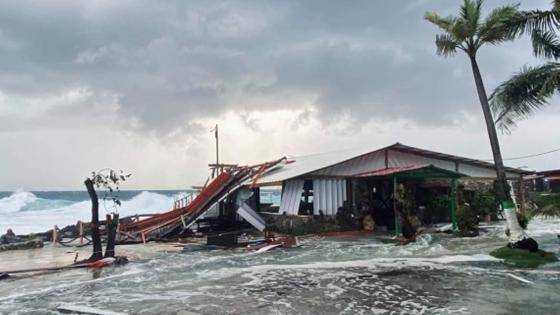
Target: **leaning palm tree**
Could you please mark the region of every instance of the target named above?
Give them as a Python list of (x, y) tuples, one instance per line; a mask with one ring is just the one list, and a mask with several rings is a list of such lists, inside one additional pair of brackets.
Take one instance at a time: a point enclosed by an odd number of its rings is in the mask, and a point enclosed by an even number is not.
[(425, 13), (425, 19), (439, 27), (442, 33), (436, 36), (436, 42), (437, 54), (446, 57), (453, 56), (460, 51), (465, 53), (470, 61), (481, 107), (483, 112), (493, 155), (497, 176), (497, 192), (502, 204), (510, 233), (508, 246), (516, 248), (523, 248), (534, 252), (539, 248), (535, 240), (527, 236), (519, 224), (509, 191), (498, 139), (493, 117), (482, 77), (477, 60), (477, 54), (480, 48), (486, 45), (494, 45), (513, 40), (515, 36), (510, 29), (504, 27), (504, 22), (512, 20), (520, 14), (516, 5), (506, 5), (492, 10), (489, 15), (483, 18), (481, 12), (483, 0), (464, 0), (458, 16), (443, 17), (433, 12)]
[(525, 67), (506, 81), (497, 87), (490, 98), (492, 110), (496, 116), (496, 122), (501, 129), (509, 132), (516, 122), (532, 115), (538, 110), (547, 105), (552, 96), (560, 90), (560, 39), (558, 35), (560, 24), (560, 0), (555, 0), (551, 10), (545, 11), (536, 10), (522, 12), (518, 15), (509, 19), (505, 24), (507, 31), (514, 36), (526, 34), (530, 34), (532, 39), (533, 52), (535, 56), (551, 60), (542, 65), (533, 67)]

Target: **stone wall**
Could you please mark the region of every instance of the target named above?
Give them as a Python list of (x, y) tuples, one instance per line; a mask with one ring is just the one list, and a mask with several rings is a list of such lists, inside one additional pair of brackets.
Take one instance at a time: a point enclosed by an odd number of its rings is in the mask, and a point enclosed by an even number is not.
[(355, 230), (355, 228), (345, 227), (338, 223), (336, 217), (332, 216), (294, 216), (270, 214), (262, 214), (267, 223), (267, 228), (271, 231), (287, 234), (296, 235), (316, 234), (329, 232), (340, 231)]

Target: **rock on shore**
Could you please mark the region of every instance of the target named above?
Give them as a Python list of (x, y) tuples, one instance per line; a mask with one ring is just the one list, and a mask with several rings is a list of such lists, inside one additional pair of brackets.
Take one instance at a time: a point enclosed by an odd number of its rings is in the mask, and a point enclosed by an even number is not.
[(38, 248), (42, 248), (44, 245), (43, 241), (39, 239), (32, 239), (34, 240), (30, 240), (21, 242), (17, 242), (6, 244), (4, 244), (0, 245), (0, 252), (4, 251), (13, 250), (29, 249)]

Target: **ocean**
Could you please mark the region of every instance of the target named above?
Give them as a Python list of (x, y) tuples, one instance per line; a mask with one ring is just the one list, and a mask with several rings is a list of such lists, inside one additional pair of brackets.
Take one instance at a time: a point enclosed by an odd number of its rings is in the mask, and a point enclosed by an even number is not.
[[(173, 250), (161, 250), (160, 244), (117, 246), (117, 254), (127, 254), (131, 260), (128, 265), (97, 270), (80, 269), (29, 276), (20, 276), (2, 281), (0, 287), (0, 314), (59, 314), (55, 307), (63, 303), (133, 314), (407, 314), (557, 314), (560, 307), (560, 263), (549, 264), (533, 269), (521, 269), (507, 265), (489, 255), (491, 251), (506, 244), (503, 221), (484, 226), (479, 237), (461, 238), (443, 234), (424, 234), (414, 243), (398, 246), (374, 236), (346, 237), (309, 236), (300, 238), (301, 247), (282, 248), (259, 254), (236, 250), (181, 251), (180, 247)], [(41, 231), (57, 225), (70, 224), (89, 217), (89, 202), (84, 192), (29, 192), (19, 191), (0, 194), (0, 229), (11, 227), (18, 233)], [(119, 211), (123, 215), (166, 211), (185, 191), (131, 191), (122, 193), (123, 205)], [(80, 258), (89, 255), (90, 247), (74, 248), (48, 245), (42, 249), (0, 253), (0, 270), (19, 265), (22, 259), (40, 263), (58, 255), (73, 256), (81, 250)], [(530, 222), (527, 232), (538, 241), (542, 249), (560, 255), (560, 221), (535, 218)]]
[[(48, 231), (55, 225), (61, 228), (67, 225), (74, 224), (79, 220), (89, 222), (91, 218), (91, 205), (89, 197), (86, 191), (16, 191), (14, 192), (0, 192), (0, 234), (5, 233), (6, 229), (10, 228), (17, 234), (25, 234)], [(155, 190), (151, 191), (121, 191), (118, 195), (123, 205), (115, 209), (112, 202), (105, 203), (100, 199), (100, 215), (103, 219), (105, 213), (117, 211), (121, 217), (138, 214), (148, 214), (159, 213), (171, 210), (176, 200), (193, 191), (187, 190)], [(275, 204), (279, 204), (280, 196), (278, 191), (266, 191), (261, 192), (261, 201)], [(100, 198), (103, 193), (99, 193)]]

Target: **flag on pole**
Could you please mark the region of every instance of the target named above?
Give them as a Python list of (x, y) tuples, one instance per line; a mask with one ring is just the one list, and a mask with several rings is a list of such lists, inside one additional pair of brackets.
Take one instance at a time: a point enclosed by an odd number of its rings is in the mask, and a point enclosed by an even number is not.
[(214, 135), (217, 140), (218, 136), (218, 126), (216, 123), (215, 127), (210, 130), (212, 132), (214, 132)]

